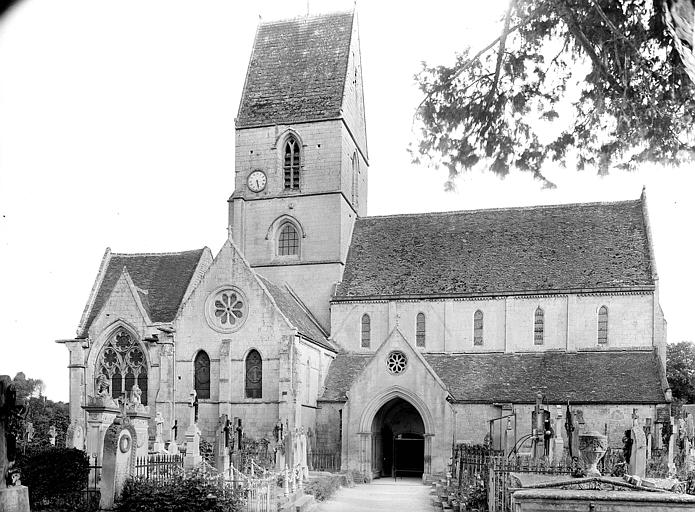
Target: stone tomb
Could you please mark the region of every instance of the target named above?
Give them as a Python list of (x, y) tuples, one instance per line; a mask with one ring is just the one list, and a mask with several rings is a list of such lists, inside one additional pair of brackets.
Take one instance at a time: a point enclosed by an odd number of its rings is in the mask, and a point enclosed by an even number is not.
[(105, 433), (103, 450), (102, 469), (100, 488), (100, 509), (109, 510), (113, 508), (115, 499), (119, 496), (128, 477), (134, 474), (137, 451), (137, 433), (128, 416), (121, 415), (116, 417)]

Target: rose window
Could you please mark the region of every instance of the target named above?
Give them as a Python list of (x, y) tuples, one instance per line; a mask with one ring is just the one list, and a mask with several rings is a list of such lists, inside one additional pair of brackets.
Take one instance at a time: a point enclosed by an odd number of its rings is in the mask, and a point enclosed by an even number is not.
[(402, 373), (405, 369), (407, 365), (407, 360), (406, 355), (399, 351), (395, 351), (390, 353), (386, 361), (388, 370), (393, 374), (398, 374)]
[(244, 302), (240, 300), (236, 293), (230, 291), (226, 291), (219, 294), (214, 303), (215, 311), (215, 317), (217, 317), (222, 325), (228, 324), (233, 325), (240, 319), (243, 317)]
[(248, 306), (247, 301), (243, 294), (237, 289), (227, 286), (218, 289), (209, 296), (206, 303), (206, 317), (209, 324), (212, 328), (220, 332), (231, 332), (236, 330), (241, 327), (245, 320), (248, 312)]

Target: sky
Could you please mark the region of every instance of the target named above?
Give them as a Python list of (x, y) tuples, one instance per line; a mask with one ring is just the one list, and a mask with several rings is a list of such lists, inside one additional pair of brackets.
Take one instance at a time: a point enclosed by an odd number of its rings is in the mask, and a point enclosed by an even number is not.
[[(0, 374), (24, 373), (44, 380), (49, 399), (68, 399), (68, 350), (54, 340), (73, 338), (106, 247), (116, 252), (164, 252), (210, 247), (215, 254), (226, 240), (227, 199), (234, 187), (234, 121), (258, 21), (300, 16), (309, 13), (352, 9), (353, 1), (259, 0), (254, 2), (155, 0), (24, 0), (0, 20), (0, 287)], [(694, 339), (690, 330), (691, 291), (695, 288), (692, 265), (693, 174), (690, 169), (649, 166), (632, 173), (614, 172), (606, 177), (560, 168), (546, 171), (558, 188), (549, 191), (524, 173), (513, 173), (504, 180), (478, 169), (458, 179), (455, 192), (444, 192), (445, 172), (412, 165), (406, 146), (414, 140), (413, 113), (422, 96), (413, 78), (424, 60), (432, 64), (453, 64), (455, 53), (469, 44), (476, 51), (491, 41), (500, 28), (499, 17), (507, 3), (501, 0), (430, 0), (426, 2), (371, 1), (358, 3), (370, 166), (368, 212), (373, 215), (564, 203), (637, 199), (645, 185), (662, 297), (671, 342)]]

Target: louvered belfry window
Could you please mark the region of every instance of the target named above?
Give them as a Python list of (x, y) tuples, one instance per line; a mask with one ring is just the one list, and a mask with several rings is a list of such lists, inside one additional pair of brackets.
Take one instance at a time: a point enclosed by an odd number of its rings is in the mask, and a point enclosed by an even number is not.
[(608, 310), (606, 306), (601, 306), (598, 311), (598, 344), (606, 344), (608, 340), (607, 341), (608, 319)]
[(425, 347), (426, 337), (425, 317), (424, 313), (418, 313), (416, 320), (416, 346), (421, 347)]
[(481, 310), (477, 310), (474, 314), (474, 345), (483, 345), (483, 314)]
[(361, 321), (361, 347), (366, 348), (370, 347), (371, 337), (371, 320), (369, 314), (363, 314)]
[(544, 311), (539, 307), (535, 310), (534, 319), (534, 344), (539, 345), (544, 344)]
[(291, 136), (285, 141), (283, 167), (284, 173), (284, 187), (286, 190), (299, 189), (300, 183), (300, 146), (296, 138)]
[(194, 362), (194, 384), (198, 399), (210, 399), (210, 361), (209, 357), (205, 351), (200, 351), (197, 355)]
[(245, 378), (246, 398), (262, 398), (262, 360), (259, 352), (255, 350), (251, 350), (246, 359), (246, 371)]

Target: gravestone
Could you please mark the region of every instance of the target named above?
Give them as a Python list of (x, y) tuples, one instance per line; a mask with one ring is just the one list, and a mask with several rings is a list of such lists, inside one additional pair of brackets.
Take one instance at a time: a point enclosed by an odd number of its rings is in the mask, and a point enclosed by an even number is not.
[(629, 467), (629, 474), (638, 476), (643, 479), (646, 475), (646, 450), (647, 444), (644, 430), (639, 424), (639, 418), (637, 414), (637, 410), (633, 408), (633, 425), (631, 431), (632, 446)]
[(196, 390), (192, 390), (190, 394), (189, 404), (190, 414), (190, 420), (188, 428), (185, 435), (186, 441), (186, 454), (184, 460), (184, 469), (191, 470), (201, 464), (202, 460), (200, 453), (200, 432), (197, 426), (198, 412), (198, 402)]
[(49, 437), (49, 441), (52, 446), (55, 446), (56, 441), (57, 433), (56, 429), (54, 425), (51, 425), (48, 432)]
[(15, 420), (22, 418), (26, 411), (23, 401), (16, 398), (16, 390), (11, 378), (3, 374), (0, 378), (0, 512), (29, 512), (29, 502), (28, 487), (20, 485), (7, 485), (8, 474), (16, 456), (16, 433), (10, 426), (19, 423)]
[(216, 469), (222, 474), (230, 468), (229, 445), (231, 427), (231, 423), (227, 415), (223, 414), (219, 419), (216, 431), (215, 438), (214, 452), (215, 464)]
[(153, 447), (153, 451), (156, 453), (166, 453), (165, 446), (163, 440), (163, 427), (164, 419), (161, 411), (157, 411), (155, 418), (155, 441)]
[(81, 450), (85, 450), (84, 435), (84, 431), (80, 423), (75, 421), (70, 424), (67, 430), (66, 435), (66, 448), (75, 448)]
[(116, 417), (105, 433), (104, 440), (101, 478), (100, 487), (100, 510), (113, 510), (114, 503), (121, 493), (126, 480), (134, 474), (135, 465), (137, 454), (137, 436), (136, 431), (128, 416), (124, 412)]
[(556, 414), (554, 435), (552, 451), (553, 456), (552, 459), (554, 463), (559, 463), (564, 454), (564, 441), (562, 436), (563, 424), (563, 414), (561, 405), (556, 405)]
[(281, 471), (285, 469), (286, 465), (286, 449), (285, 445), (286, 429), (281, 420), (279, 420), (274, 428), (274, 442), (275, 464), (276, 471)]

